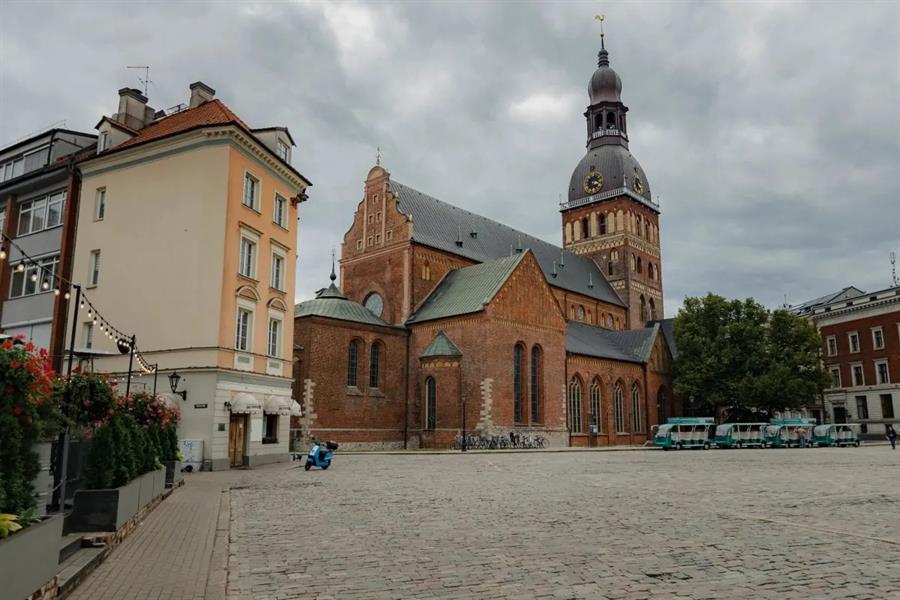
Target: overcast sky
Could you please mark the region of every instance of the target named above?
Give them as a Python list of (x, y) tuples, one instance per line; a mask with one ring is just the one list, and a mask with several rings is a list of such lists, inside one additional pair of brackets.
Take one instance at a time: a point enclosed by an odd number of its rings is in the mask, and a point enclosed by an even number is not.
[(339, 248), (379, 145), (393, 179), (558, 244), (561, 238), (558, 199), (585, 150), (583, 114), (600, 39), (594, 13), (604, 11), (611, 64), (623, 79), (623, 100), (629, 108), (630, 149), (642, 164), (661, 207), (662, 266), (666, 314), (672, 316), (686, 296), (712, 291), (730, 297), (754, 297), (769, 306), (802, 301), (851, 284), (871, 291), (890, 286), (889, 251), (900, 251), (900, 2), (504, 3), (314, 3), (47, 3), (0, 1), (0, 145), (65, 119), (67, 127), (91, 131), (101, 115), (116, 112), (118, 87), (141, 85), (126, 65), (151, 65), (150, 105), (161, 109), (188, 101), (188, 84), (200, 79), (251, 126), (288, 125), (297, 143), (293, 164), (314, 183), (300, 214), (298, 301), (327, 283), (331, 247)]

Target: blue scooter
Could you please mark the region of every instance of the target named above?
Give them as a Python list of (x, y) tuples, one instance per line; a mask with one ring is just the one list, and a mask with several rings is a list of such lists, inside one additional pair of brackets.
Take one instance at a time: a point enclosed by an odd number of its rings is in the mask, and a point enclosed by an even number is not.
[(333, 459), (333, 453), (338, 448), (338, 444), (329, 440), (328, 442), (316, 442), (308, 452), (306, 462), (304, 467), (307, 472), (314, 466), (318, 467), (324, 470), (330, 466)]

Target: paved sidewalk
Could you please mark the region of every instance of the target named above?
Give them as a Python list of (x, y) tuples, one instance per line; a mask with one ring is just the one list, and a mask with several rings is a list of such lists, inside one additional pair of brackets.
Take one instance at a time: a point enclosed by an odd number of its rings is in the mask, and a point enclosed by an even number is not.
[(227, 561), (224, 545), (228, 528), (228, 494), (223, 492), (237, 477), (226, 473), (197, 473), (188, 476), (185, 484), (164, 500), (128, 538), (112, 552), (96, 571), (87, 577), (69, 598), (75, 600), (198, 600), (224, 597)]

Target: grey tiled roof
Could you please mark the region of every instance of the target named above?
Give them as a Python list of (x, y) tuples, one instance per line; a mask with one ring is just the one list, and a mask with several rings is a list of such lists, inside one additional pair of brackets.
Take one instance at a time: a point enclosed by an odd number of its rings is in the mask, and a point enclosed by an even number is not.
[(620, 331), (614, 331), (570, 320), (567, 325), (566, 351), (570, 353), (596, 357), (640, 363), (645, 363), (649, 361), (653, 345), (660, 328), (658, 324), (643, 329)]
[[(413, 240), (418, 243), (481, 262), (507, 257), (518, 248), (532, 250), (547, 280), (552, 286), (579, 293), (614, 305), (626, 306), (609, 284), (602, 272), (591, 259), (575, 255), (549, 243), (487, 218), (451, 205), (395, 181), (390, 181), (390, 189), (399, 199), (399, 210), (413, 217)], [(557, 276), (553, 276), (554, 260), (557, 264)]]
[(481, 311), (495, 295), (525, 255), (521, 254), (450, 271), (408, 320), (407, 323), (415, 323), (477, 312)]
[(295, 305), (295, 318), (299, 317), (318, 316), (359, 323), (388, 327), (393, 327), (392, 325), (375, 316), (372, 312), (359, 303), (347, 299), (337, 287), (332, 283), (329, 288), (319, 291), (316, 298)]
[(791, 307), (789, 310), (795, 314), (801, 315), (813, 312), (817, 308), (836, 300), (847, 298), (851, 298), (865, 294), (866, 292), (853, 286), (849, 286), (837, 291)]
[(462, 352), (443, 331), (439, 331), (438, 333), (426, 348), (420, 355), (420, 358), (437, 357), (458, 357), (462, 356)]
[(652, 321), (647, 325), (659, 324), (661, 330), (666, 340), (673, 358), (677, 358), (678, 352), (674, 334), (674, 318)]

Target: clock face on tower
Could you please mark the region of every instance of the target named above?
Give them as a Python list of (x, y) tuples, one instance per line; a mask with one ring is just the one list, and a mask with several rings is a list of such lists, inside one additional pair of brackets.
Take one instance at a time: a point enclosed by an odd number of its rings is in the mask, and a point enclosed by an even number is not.
[(593, 171), (584, 178), (583, 186), (586, 193), (591, 194), (595, 194), (601, 190), (603, 185), (603, 178), (600, 173)]
[(640, 178), (636, 175), (635, 174), (633, 181), (633, 186), (635, 191), (639, 193), (643, 193), (643, 184)]

